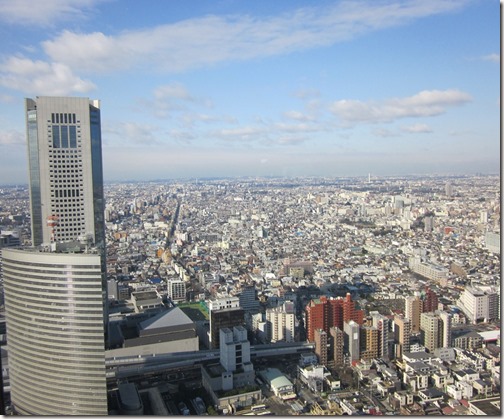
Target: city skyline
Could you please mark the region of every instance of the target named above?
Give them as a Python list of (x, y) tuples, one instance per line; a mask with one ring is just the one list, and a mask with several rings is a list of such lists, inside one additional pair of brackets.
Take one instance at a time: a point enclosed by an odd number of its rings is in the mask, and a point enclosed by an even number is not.
[(260, 2), (154, 2), (147, 5), (131, 1), (76, 1), (35, 3), (0, 1), (0, 27), (3, 39), (0, 62), (0, 184), (28, 183), (26, 134), (23, 109), (24, 97), (49, 96), (97, 97), (102, 105), (103, 167), (105, 181), (222, 176), (378, 176), (409, 174), (445, 174), (500, 173), (500, 124), (500, 3), (480, 1), (444, 1)]

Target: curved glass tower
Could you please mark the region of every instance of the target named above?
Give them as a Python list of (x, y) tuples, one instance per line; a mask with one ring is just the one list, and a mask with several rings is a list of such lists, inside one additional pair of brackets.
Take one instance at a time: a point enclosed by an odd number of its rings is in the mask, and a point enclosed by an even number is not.
[(99, 254), (44, 252), (32, 250), (3, 249), (3, 271), (5, 294), (6, 317), (8, 328), (8, 353), (12, 403), (17, 414), (56, 415), (107, 415), (103, 320), (101, 258)]

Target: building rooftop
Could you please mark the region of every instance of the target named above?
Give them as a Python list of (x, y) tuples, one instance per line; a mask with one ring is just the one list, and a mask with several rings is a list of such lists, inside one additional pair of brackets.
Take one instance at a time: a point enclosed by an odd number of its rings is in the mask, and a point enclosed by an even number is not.
[(165, 312), (162, 312), (153, 317), (148, 319), (141, 322), (139, 326), (141, 330), (149, 330), (168, 327), (174, 326), (185, 325), (192, 325), (193, 323), (191, 319), (178, 307), (175, 307), (170, 310)]

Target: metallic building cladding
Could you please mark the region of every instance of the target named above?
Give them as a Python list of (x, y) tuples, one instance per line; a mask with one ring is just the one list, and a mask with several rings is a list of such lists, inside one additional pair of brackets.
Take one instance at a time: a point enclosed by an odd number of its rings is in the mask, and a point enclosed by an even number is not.
[(100, 415), (107, 414), (107, 404), (105, 370), (103, 315), (101, 276), (101, 259), (99, 254), (67, 254), (5, 249), (3, 255), (5, 298), (9, 351), (9, 364), (12, 402), (17, 413), (44, 415)]
[(74, 97), (39, 97), (25, 100), (26, 114), (33, 249), (14, 250), (6, 249), (3, 253), (3, 272), (12, 405), (16, 413), (42, 415), (104, 415), (108, 414), (105, 368), (105, 351), (107, 324), (106, 306), (107, 302), (103, 181), (101, 145), (100, 107), (98, 101)]

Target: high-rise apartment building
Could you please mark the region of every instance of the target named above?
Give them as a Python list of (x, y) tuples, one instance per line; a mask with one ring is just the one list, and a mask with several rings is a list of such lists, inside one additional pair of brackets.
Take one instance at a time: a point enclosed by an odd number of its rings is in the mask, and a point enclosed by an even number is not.
[(288, 342), (294, 342), (295, 338), (295, 315), (294, 304), (291, 302), (285, 302), (282, 306), (268, 309), (266, 311), (267, 333), (267, 338), (269, 342), (273, 343), (281, 341)]
[(343, 330), (343, 324), (351, 320), (356, 321), (359, 325), (363, 323), (364, 314), (363, 310), (355, 309), (355, 303), (351, 298), (350, 294), (347, 294), (345, 298), (328, 298), (323, 296), (318, 299), (310, 301), (305, 310), (306, 316), (306, 323), (307, 341), (314, 342), (314, 329), (321, 328), (328, 333), (330, 328), (334, 326)]
[(439, 300), (437, 295), (433, 290), (428, 287), (427, 286), (425, 293), (422, 310), (423, 313), (432, 312), (438, 310)]
[(373, 326), (364, 326), (360, 328), (360, 359), (365, 360), (371, 360), (375, 359), (379, 357), (379, 332), (377, 328)]
[(422, 301), (419, 296), (408, 296), (405, 300), (405, 317), (411, 320), (411, 328), (413, 333), (418, 333), (420, 330), (420, 316), (423, 310), (423, 306)]
[(99, 102), (84, 98), (39, 97), (25, 100), (29, 169), (29, 183), (33, 249), (5, 250), (3, 255), (7, 333), (12, 405), (15, 413), (41, 415), (107, 415), (105, 363), (107, 288), (106, 278), (104, 212), (100, 109)]
[(442, 311), (435, 311), (437, 312), (422, 313), (421, 318), (421, 332), (423, 339), (423, 344), (428, 351), (431, 352), (438, 348), (447, 347), (451, 347), (451, 329), (452, 331), (451, 322), (451, 317), (449, 313)]
[(389, 339), (390, 319), (376, 311), (370, 312), (372, 320), (372, 325), (377, 329), (378, 333), (378, 356), (382, 358), (389, 359), (390, 355), (389, 350)]
[(344, 323), (345, 343), (345, 350), (349, 353), (351, 362), (359, 361), (360, 357), (360, 328), (359, 324), (352, 320)]
[(337, 367), (344, 365), (344, 332), (340, 329), (336, 327), (330, 328), (331, 343), (329, 347), (330, 358), (332, 358), (333, 366)]
[(411, 320), (402, 316), (398, 315), (394, 317), (394, 325), (395, 339), (398, 343), (397, 349), (395, 354), (397, 358), (401, 358), (404, 353), (410, 351), (411, 333)]
[(439, 317), (432, 312), (427, 313), (422, 313), (421, 318), (421, 331), (423, 339), (423, 344), (428, 351), (432, 352), (436, 349), (441, 347), (442, 329), (441, 321)]
[(328, 365), (328, 334), (322, 329), (316, 329), (314, 334), (315, 340), (315, 351), (314, 351), (318, 358), (320, 364), (326, 366)]

